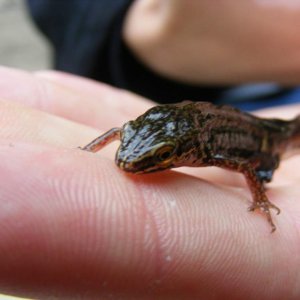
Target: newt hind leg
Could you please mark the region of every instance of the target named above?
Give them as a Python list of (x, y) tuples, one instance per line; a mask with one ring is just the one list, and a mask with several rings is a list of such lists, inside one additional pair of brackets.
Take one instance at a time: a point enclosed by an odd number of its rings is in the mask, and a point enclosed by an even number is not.
[[(273, 232), (277, 229), (273, 222), (271, 214), (271, 209), (275, 209), (278, 215), (280, 213), (280, 209), (272, 203), (269, 200), (266, 194), (264, 185), (264, 181), (271, 178), (267, 176), (259, 170), (255, 169), (251, 163), (246, 161), (241, 161), (224, 158), (218, 157), (211, 160), (212, 165), (238, 172), (242, 173), (244, 175), (252, 195), (253, 203), (248, 209), (249, 211), (260, 210), (266, 217), (268, 222), (271, 226), (271, 232)], [(274, 170), (271, 171), (273, 172), (268, 175), (272, 175)], [(259, 177), (259, 174), (264, 176)]]
[(260, 180), (262, 179), (257, 177), (257, 172), (250, 168), (246, 168), (243, 172), (247, 182), (252, 194), (253, 199), (253, 203), (252, 204), (248, 209), (250, 211), (259, 210), (263, 212), (266, 216), (268, 221), (271, 226), (271, 232), (273, 232), (277, 229), (273, 222), (271, 214), (271, 209), (277, 210), (276, 211), (278, 215), (280, 213), (280, 209), (268, 200), (268, 198), (265, 192), (265, 190), (264, 183)]

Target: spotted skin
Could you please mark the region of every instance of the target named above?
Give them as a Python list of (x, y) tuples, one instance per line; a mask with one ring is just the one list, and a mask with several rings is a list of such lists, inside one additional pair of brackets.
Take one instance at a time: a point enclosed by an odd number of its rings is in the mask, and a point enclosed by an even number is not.
[(276, 119), (265, 119), (254, 116), (227, 105), (221, 105), (217, 106), (206, 102), (197, 102), (185, 101), (177, 104), (158, 105), (150, 109), (136, 119), (125, 123), (122, 128), (114, 128), (96, 139), (81, 149), (88, 151), (96, 152), (112, 141), (120, 138), (121, 142), (115, 158), (116, 163), (123, 171), (139, 174), (159, 171), (182, 166), (200, 167), (209, 166), (214, 166), (238, 172), (243, 174), (252, 193), (253, 203), (249, 208), (250, 212), (259, 209), (265, 214), (273, 232), (276, 228), (272, 220), (270, 209), (274, 209), (279, 215), (280, 209), (270, 202), (266, 196), (264, 184), (271, 181), (274, 171), (278, 168), (280, 160), (285, 156), (300, 148), (300, 117), (287, 121)]

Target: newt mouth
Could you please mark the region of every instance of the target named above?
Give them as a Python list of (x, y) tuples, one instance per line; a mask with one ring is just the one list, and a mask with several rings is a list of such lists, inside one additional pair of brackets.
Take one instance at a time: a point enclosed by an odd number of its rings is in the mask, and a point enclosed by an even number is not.
[(117, 166), (123, 171), (134, 174), (143, 174), (154, 173), (154, 172), (166, 170), (166, 168), (161, 168), (155, 165), (142, 168), (140, 168), (134, 163), (119, 161), (118, 163), (117, 161)]
[(135, 173), (135, 169), (132, 163), (130, 163), (123, 161), (118, 161), (117, 164), (118, 167), (124, 171), (128, 172)]
[(144, 169), (141, 169), (137, 167), (135, 163), (131, 162), (117, 160), (116, 163), (119, 168), (123, 171), (130, 173), (139, 174), (145, 173)]

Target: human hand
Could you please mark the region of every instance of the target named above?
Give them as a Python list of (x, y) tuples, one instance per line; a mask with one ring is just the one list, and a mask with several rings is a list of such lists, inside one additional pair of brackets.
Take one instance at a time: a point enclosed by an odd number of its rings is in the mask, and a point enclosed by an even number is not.
[(160, 0), (136, 0), (131, 7), (124, 22), (124, 39), (129, 47), (143, 63), (160, 74), (179, 81), (196, 84), (234, 85), (247, 82), (277, 82), (283, 84), (298, 84), (300, 79), (299, 41), (300, 9), (300, 0), (279, 0), (233, 1), (229, 0), (217, 1), (204, 0), (194, 1), (176, 0), (172, 1)]
[[(261, 214), (246, 212), (252, 198), (241, 175), (209, 168), (186, 168), (149, 175), (128, 175), (117, 168), (113, 160), (116, 144), (111, 145), (96, 154), (87, 153), (76, 148), (85, 144), (105, 130), (118, 126), (144, 112), (152, 103), (135, 95), (73, 76), (52, 72), (45, 72), (34, 75), (1, 67), (0, 100), (1, 109), (0, 149), (0, 291), (42, 299), (54, 297), (76, 299), (254, 299), (300, 299), (299, 260), (300, 241), (299, 237), (300, 195), (299, 178), (300, 157), (283, 162), (267, 192), (271, 201), (282, 209), (281, 215), (273, 217), (278, 230), (270, 235), (270, 226)], [(294, 108), (280, 108), (263, 114), (287, 117), (296, 113)]]

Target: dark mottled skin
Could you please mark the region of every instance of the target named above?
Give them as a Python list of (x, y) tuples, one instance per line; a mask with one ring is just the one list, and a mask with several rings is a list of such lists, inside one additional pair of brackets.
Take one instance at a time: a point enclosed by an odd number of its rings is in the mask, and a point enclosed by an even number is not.
[(271, 217), (270, 208), (280, 211), (277, 207), (270, 202), (265, 194), (264, 183), (271, 181), (274, 171), (278, 166), (281, 158), (300, 146), (300, 117), (290, 121), (285, 121), (277, 119), (265, 119), (259, 118), (229, 106), (218, 106), (205, 102), (195, 102), (185, 101), (177, 104), (155, 106), (133, 121), (129, 121), (121, 128), (114, 128), (85, 146), (83, 150), (95, 152), (113, 140), (120, 139), (121, 143), (116, 155), (116, 164), (125, 171), (135, 173), (148, 173), (183, 166), (201, 167), (206, 166), (215, 166), (243, 173), (247, 181), (253, 197), (253, 203), (249, 210), (260, 209), (265, 213), (272, 228), (272, 232), (276, 229)]

